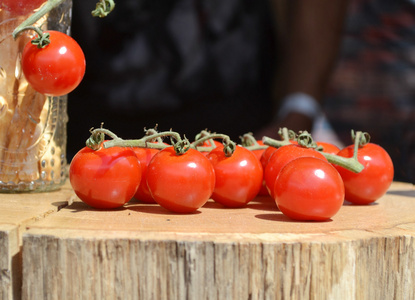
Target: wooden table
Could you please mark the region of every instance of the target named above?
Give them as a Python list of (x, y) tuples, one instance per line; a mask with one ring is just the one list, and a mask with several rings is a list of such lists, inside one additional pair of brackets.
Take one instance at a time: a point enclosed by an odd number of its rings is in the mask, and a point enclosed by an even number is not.
[[(227, 209), (211, 201), (196, 213), (188, 215), (173, 214), (156, 205), (149, 205), (133, 201), (121, 209), (109, 211), (91, 209), (74, 197), (68, 185), (56, 193), (21, 195), (2, 195), (0, 231), (1, 270), (21, 267), (12, 258), (22, 256), (22, 299), (415, 299), (415, 190), (412, 184), (394, 182), (385, 196), (373, 205), (366, 206), (344, 205), (338, 214), (327, 222), (298, 222), (290, 220), (280, 213), (271, 198), (258, 198), (243, 209)], [(3, 261), (3, 248), (11, 240), (16, 246), (8, 246), (8, 263)], [(2, 276), (1, 287), (6, 300), (8, 287)], [(9, 214), (12, 219), (3, 223), (3, 217)], [(28, 211), (36, 217), (27, 216)], [(17, 245), (22, 244), (20, 253)]]

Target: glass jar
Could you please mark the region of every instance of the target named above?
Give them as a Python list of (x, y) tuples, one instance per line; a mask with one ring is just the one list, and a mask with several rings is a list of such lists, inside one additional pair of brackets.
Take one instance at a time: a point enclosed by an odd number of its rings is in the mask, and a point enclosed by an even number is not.
[[(10, 7), (0, 7), (0, 192), (27, 192), (48, 191), (57, 189), (66, 181), (67, 175), (66, 147), (67, 102), (67, 96), (57, 97), (48, 97), (35, 91), (25, 80), (21, 67), (21, 54), (25, 45), (35, 35), (34, 31), (29, 30), (22, 32), (15, 41), (12, 36), (13, 30), (34, 11), (27, 11), (27, 6), (21, 7), (17, 4), (10, 4)], [(44, 30), (48, 29), (57, 30), (69, 34), (71, 18), (72, 0), (66, 0), (46, 15), (35, 24)], [(39, 4), (39, 0), (33, 1)]]

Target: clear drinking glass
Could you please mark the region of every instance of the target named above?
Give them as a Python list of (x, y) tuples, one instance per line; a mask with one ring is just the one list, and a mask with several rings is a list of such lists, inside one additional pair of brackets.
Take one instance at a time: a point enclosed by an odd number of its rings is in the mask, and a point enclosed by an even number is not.
[[(66, 125), (68, 120), (67, 111), (67, 96), (57, 97), (48, 97), (35, 91), (26, 81), (21, 69), (21, 54), (25, 44), (35, 35), (34, 31), (24, 31), (15, 41), (12, 36), (13, 30), (34, 11), (23, 13), (24, 9), (11, 11), (0, 7), (0, 192), (17, 192), (48, 191), (58, 189), (65, 181), (67, 177), (66, 144)], [(57, 30), (69, 34), (71, 21), (72, 0), (67, 0), (37, 22), (36, 25), (41, 25), (43, 30), (50, 29)]]

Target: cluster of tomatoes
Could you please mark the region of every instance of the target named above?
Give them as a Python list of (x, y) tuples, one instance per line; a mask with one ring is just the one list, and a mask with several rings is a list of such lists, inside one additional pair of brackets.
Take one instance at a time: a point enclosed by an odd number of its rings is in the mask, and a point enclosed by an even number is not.
[[(229, 141), (222, 143), (215, 140), (210, 148), (205, 142), (204, 147), (192, 146), (182, 147), (178, 150), (177, 144), (168, 145), (163, 142), (145, 142), (143, 146), (136, 147), (128, 146), (128, 142), (117, 138), (122, 146), (114, 146), (106, 147), (107, 142), (101, 141), (97, 147), (85, 147), (75, 155), (70, 165), (69, 176), (72, 187), (79, 198), (87, 204), (95, 208), (106, 209), (120, 207), (134, 198), (146, 203), (157, 203), (168, 210), (178, 213), (190, 213), (200, 209), (210, 198), (228, 208), (243, 207), (259, 195), (271, 196), (282, 213), (293, 219), (300, 220), (327, 220), (334, 216), (341, 208), (345, 199), (356, 204), (367, 204), (377, 200), (387, 191), (393, 179), (393, 167), (391, 159), (383, 148), (375, 144), (369, 143), (359, 147), (355, 154), (355, 145), (351, 145), (341, 150), (330, 144), (317, 143), (318, 147), (309, 148), (294, 141), (285, 142), (278, 147), (264, 145), (263, 141), (256, 141), (254, 146), (237, 145)], [(342, 158), (355, 159), (357, 163), (362, 165), (362, 170), (358, 172), (351, 171), (345, 163), (340, 166), (331, 163)]]

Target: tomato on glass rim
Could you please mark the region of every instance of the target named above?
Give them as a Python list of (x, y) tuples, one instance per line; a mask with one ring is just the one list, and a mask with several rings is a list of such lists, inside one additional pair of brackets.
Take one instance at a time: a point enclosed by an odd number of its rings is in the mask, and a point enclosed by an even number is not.
[(73, 189), (78, 197), (84, 202), (90, 206), (95, 208), (106, 209), (121, 207), (131, 199), (136, 192), (141, 179), (141, 167), (133, 150), (129, 148), (121, 147), (100, 148), (99, 150), (93, 150), (88, 147), (83, 147), (72, 159), (69, 170), (69, 178)]
[(37, 91), (48, 96), (60, 96), (68, 94), (76, 88), (82, 80), (85, 73), (86, 66), (84, 53), (78, 43), (71, 37), (62, 32), (49, 30), (42, 34), (49, 34), (50, 43), (45, 46), (40, 48), (36, 45), (28, 42), (23, 50), (22, 57), (22, 69), (26, 79), (31, 86)]
[(196, 150), (191, 148), (182, 154), (177, 154), (173, 146), (161, 150), (153, 156), (147, 168), (147, 182), (148, 188), (154, 200), (161, 206), (168, 210), (178, 213), (192, 213), (204, 205), (209, 200), (215, 186), (215, 176), (213, 167), (207, 158), (203, 154)]
[(274, 186), (275, 201), (278, 207), (283, 214), (295, 220), (312, 221), (324, 221), (333, 217), (342, 208), (345, 193), (342, 178), (333, 166), (327, 161), (314, 157), (300, 157), (290, 161), (284, 166), (280, 172)]

